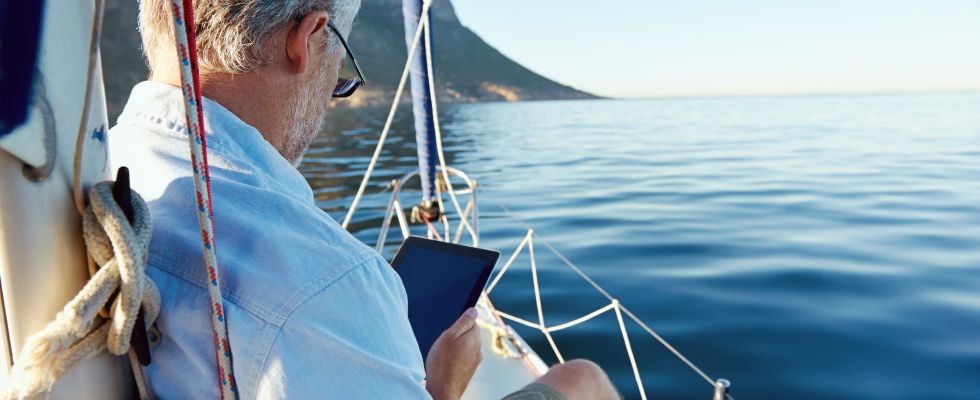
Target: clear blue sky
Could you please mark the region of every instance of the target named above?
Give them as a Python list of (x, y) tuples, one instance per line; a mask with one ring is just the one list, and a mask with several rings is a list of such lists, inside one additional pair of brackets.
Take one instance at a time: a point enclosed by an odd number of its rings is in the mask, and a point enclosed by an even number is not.
[(451, 0), (462, 23), (504, 54), (532, 70), (554, 80), (596, 94), (614, 97), (635, 97), (935, 91), (980, 90), (980, 0), (533, 0)]

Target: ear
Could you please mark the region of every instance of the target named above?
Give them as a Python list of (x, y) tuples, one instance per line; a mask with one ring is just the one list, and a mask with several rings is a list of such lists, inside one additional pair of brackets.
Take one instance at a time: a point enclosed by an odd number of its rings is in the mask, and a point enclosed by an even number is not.
[(306, 15), (300, 22), (300, 23), (291, 29), (286, 41), (286, 55), (289, 60), (291, 69), (296, 73), (305, 73), (309, 65), (310, 57), (323, 50), (318, 48), (321, 41), (319, 37), (327, 26), (329, 19), (329, 14), (324, 11), (313, 11)]

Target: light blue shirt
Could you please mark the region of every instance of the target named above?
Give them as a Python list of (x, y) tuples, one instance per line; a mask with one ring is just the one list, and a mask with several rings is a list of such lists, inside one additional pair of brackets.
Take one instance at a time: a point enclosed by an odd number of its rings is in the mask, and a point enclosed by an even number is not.
[[(314, 204), (312, 191), (305, 179), (252, 127), (215, 102), (205, 99), (204, 108), (217, 256), (239, 399), (429, 399), (419, 382), (425, 377), (421, 356), (407, 317), (407, 298), (400, 278), (376, 252), (359, 242)], [(147, 272), (162, 292), (162, 310), (156, 323), (162, 334), (162, 342), (152, 350), (152, 362), (146, 370), (153, 390), (161, 399), (216, 399), (220, 397), (206, 281), (181, 92), (177, 87), (145, 81), (135, 87), (117, 125), (109, 133), (112, 168), (130, 167), (133, 188), (148, 202), (154, 223)]]

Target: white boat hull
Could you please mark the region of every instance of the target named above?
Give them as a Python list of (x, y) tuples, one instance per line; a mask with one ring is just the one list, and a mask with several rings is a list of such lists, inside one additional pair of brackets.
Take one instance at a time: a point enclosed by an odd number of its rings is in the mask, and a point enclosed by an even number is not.
[[(89, 63), (89, 39), (92, 33), (94, 1), (49, 1), (45, 8), (43, 29), (37, 67), (43, 85), (35, 85), (35, 98), (28, 122), (0, 140), (0, 285), (2, 289), (3, 324), (0, 378), (6, 383), (12, 363), (17, 359), (27, 337), (40, 330), (72, 299), (89, 279), (89, 275), (81, 229), (81, 218), (73, 202), (72, 182), (74, 154), (81, 121)], [(128, 367), (120, 358), (103, 352), (55, 384), (50, 392), (37, 397), (51, 399), (114, 399), (130, 397)], [(84, 130), (84, 152), (81, 174), (83, 184), (86, 188), (99, 181), (111, 179), (111, 170), (105, 144), (107, 125), (101, 66), (97, 64), (94, 76), (88, 122)], [(24, 172), (24, 164), (40, 168), (49, 162), (52, 154), (54, 165), (49, 175), (35, 183)], [(44, 143), (54, 134), (55, 145), (46, 147)]]

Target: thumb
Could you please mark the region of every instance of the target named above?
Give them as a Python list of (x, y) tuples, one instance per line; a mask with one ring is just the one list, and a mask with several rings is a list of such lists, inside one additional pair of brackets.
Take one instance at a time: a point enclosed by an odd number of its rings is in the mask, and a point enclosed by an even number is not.
[(454, 339), (462, 335), (471, 329), (476, 325), (476, 318), (478, 314), (476, 309), (471, 307), (464, 312), (456, 322), (448, 329), (444, 332)]

